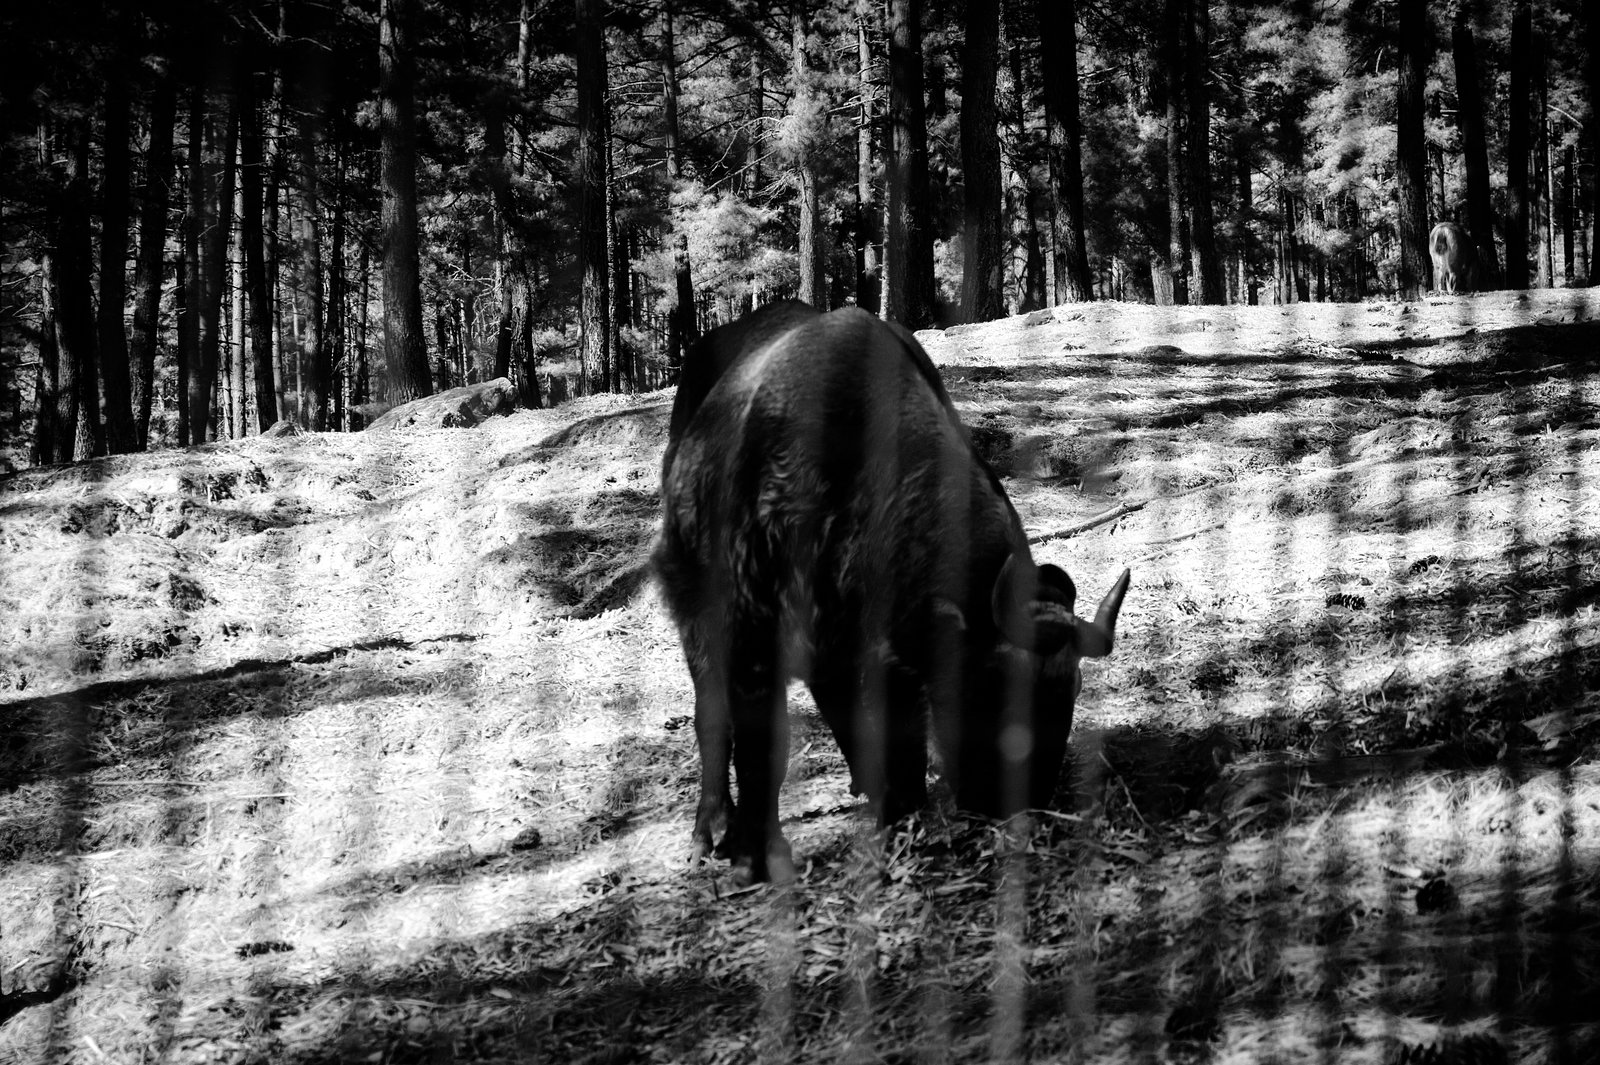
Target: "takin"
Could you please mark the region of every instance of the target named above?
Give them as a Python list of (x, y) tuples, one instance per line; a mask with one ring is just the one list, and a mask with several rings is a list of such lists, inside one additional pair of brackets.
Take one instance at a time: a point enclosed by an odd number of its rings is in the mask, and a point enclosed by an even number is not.
[(1454, 222), (1441, 222), (1432, 229), (1429, 238), (1429, 249), (1432, 262), (1435, 290), (1453, 295), (1472, 292), (1477, 286), (1479, 265), (1476, 245), (1465, 228)]
[[(771, 305), (706, 335), (687, 353), (661, 477), (663, 522), (652, 560), (666, 603), (675, 619), (693, 682), (702, 785), (691, 839), (695, 862), (714, 852), (731, 859), (737, 883), (794, 880), (795, 863), (778, 821), (778, 798), (788, 760), (787, 682), (805, 682), (845, 758), (856, 794), (865, 794), (885, 825), (926, 803), (929, 725), (943, 774), (961, 808), (999, 817), (1049, 802), (1065, 757), (1083, 658), (1108, 655), (1130, 574), (1124, 569), (1089, 622), (1074, 615), (1075, 585), (1062, 568), (1034, 563), (1017, 513), (990, 467), (974, 450), (931, 360), (909, 332), (853, 307), (823, 314), (793, 301)], [(738, 804), (731, 799), (730, 762), (738, 784)]]

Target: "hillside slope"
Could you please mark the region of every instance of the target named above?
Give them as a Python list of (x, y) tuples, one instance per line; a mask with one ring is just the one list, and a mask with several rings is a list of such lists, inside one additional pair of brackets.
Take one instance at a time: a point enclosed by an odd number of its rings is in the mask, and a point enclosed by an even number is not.
[[(1133, 1061), (1167, 1039), (1174, 1010), (1191, 1006), (1214, 1022), (1216, 1059), (1379, 1060), (1392, 1039), (1500, 1031), (1531, 1061), (1557, 1029), (1587, 1046), (1580, 1003), (1600, 991), (1600, 900), (1572, 886), (1600, 873), (1600, 625), (1600, 296), (1586, 289), (1392, 305), (1153, 309), (1100, 303), (922, 336), (978, 446), (1001, 473), (1042, 560), (1061, 563), (1093, 595), (1125, 564), (1135, 571), (1114, 657), (1086, 667), (1073, 774), (1056, 809), (1008, 832), (940, 806), (886, 837), (869, 830), (832, 742), (799, 691), (784, 826), (805, 871), (796, 890), (724, 896), (718, 870), (685, 869), (696, 766), (688, 673), (645, 571), (670, 394), (592, 398), (463, 430), (253, 440), (28, 471), (0, 483), (0, 1061), (80, 1061), (572, 1060), (1032, 1056)], [(1462, 908), (1424, 918), (1411, 898), (1438, 873)], [(1515, 1000), (1494, 989), (1507, 964), (1521, 974)], [(1506, 887), (1507, 833), (1514, 833), (1518, 877)]]

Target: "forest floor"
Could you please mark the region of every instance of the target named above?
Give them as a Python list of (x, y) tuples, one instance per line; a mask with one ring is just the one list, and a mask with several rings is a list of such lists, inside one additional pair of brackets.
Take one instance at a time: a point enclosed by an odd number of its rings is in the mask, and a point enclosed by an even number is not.
[(0, 1062), (661, 1061), (1380, 1061), (1449, 1042), (1528, 1062), (1600, 1060), (1600, 289), (1381, 304), (1169, 309), (1097, 303), (922, 336), (978, 446), (999, 470), (1043, 561), (1062, 563), (1095, 599), (1125, 564), (1134, 574), (1112, 657), (1086, 664), (1072, 764), (1053, 808), (1005, 825), (958, 815), (946, 798), (889, 833), (875, 832), (803, 690), (790, 699), (796, 728), (782, 814), (803, 875), (793, 888), (728, 892), (724, 869), (686, 867), (697, 768), (689, 677), (646, 568), (671, 393), (591, 398), (462, 430), (260, 439), (25, 471), (0, 481)]

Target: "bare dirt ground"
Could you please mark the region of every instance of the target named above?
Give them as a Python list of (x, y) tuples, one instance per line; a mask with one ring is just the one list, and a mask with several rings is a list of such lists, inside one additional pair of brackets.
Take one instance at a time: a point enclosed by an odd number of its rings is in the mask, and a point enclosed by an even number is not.
[(1113, 658), (1087, 665), (1071, 771), (1053, 808), (1007, 826), (960, 816), (945, 802), (884, 835), (849, 795), (843, 761), (799, 690), (784, 823), (804, 872), (795, 888), (728, 894), (717, 870), (685, 867), (696, 767), (688, 676), (645, 570), (670, 393), (588, 399), (463, 430), (257, 440), (22, 472), (0, 482), (0, 1061), (1386, 1061), (1412, 1046), (1538, 1062), (1600, 1059), (1600, 626), (1600, 293), (1576, 290), (1388, 304), (1167, 309), (1101, 303), (922, 335), (979, 447), (1002, 474), (1042, 560), (1060, 563), (1095, 597), (1124, 564), (1135, 571)]

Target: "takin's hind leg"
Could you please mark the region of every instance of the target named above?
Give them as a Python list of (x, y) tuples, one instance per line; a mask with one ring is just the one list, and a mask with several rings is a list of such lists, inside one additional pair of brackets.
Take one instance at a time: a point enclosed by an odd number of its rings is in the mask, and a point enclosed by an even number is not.
[(729, 837), (734, 881), (742, 886), (766, 880), (781, 884), (792, 882), (797, 877), (791, 850), (781, 831), (778, 814), (780, 789), (787, 770), (789, 731), (785, 686), (769, 662), (744, 660), (736, 669), (730, 693), (733, 729), (733, 758), (739, 793)]
[(690, 642), (685, 640), (686, 653), (695, 690), (695, 729), (700, 761), (700, 792), (692, 833), (691, 863), (697, 865), (714, 853), (726, 857), (731, 844), (727, 835), (717, 842), (718, 833), (731, 833), (734, 814), (729, 778), (729, 770), (733, 746), (733, 732), (725, 654), (714, 650), (699, 654), (689, 650)]

